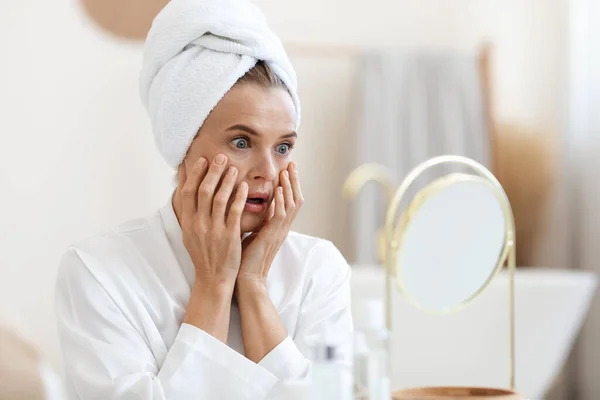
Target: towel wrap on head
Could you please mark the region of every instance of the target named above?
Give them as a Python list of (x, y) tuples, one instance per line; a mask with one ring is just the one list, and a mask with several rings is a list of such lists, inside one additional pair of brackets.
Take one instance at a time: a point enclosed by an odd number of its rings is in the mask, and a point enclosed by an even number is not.
[(297, 93), (297, 80), (295, 72), (278, 37), (269, 29), (265, 17), (258, 7), (247, 0), (171, 0), (155, 18), (144, 46), (143, 65), (140, 77), (140, 94), (151, 121), (155, 142), (161, 155), (174, 170), (178, 168), (199, 129), (211, 111), (236, 82), (260, 60), (265, 62), (286, 85), (296, 109), (296, 128), (300, 121), (300, 105)]

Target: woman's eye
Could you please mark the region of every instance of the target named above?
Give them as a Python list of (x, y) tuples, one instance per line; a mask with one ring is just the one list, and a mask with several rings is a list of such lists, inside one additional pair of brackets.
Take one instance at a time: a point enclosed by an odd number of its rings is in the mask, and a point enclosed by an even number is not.
[(280, 154), (286, 154), (290, 151), (291, 147), (291, 145), (286, 143), (287, 144), (280, 144), (277, 148), (277, 152)]
[(244, 138), (237, 138), (232, 141), (232, 142), (235, 147), (239, 149), (244, 149), (248, 147), (248, 141)]

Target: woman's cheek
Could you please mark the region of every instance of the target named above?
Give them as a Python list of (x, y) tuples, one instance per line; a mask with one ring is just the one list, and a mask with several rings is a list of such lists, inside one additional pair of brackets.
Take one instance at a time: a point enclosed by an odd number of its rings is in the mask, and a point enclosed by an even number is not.
[(234, 149), (229, 148), (225, 150), (223, 150), (223, 154), (225, 154), (228, 158), (231, 164), (237, 167), (238, 168), (242, 168), (249, 158), (249, 156), (248, 152), (241, 151), (237, 151)]
[(280, 171), (282, 171), (288, 168), (289, 164), (292, 162), (292, 158), (289, 154), (282, 157), (278, 163)]

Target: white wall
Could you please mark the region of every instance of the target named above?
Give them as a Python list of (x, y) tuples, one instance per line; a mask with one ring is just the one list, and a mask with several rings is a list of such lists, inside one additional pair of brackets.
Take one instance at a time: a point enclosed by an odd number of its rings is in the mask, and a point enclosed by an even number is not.
[(53, 286), (59, 257), (69, 243), (132, 217), (146, 214), (166, 201), (171, 175), (153, 148), (148, 124), (137, 94), (137, 75), (140, 65), (140, 46), (115, 43), (91, 29), (70, 2), (30, 0), (0, 7), (0, 47), (2, 51), (0, 66), (0, 208), (3, 212), (0, 228), (0, 316), (10, 320), (46, 349), (53, 360), (58, 360), (52, 308)]
[(314, 43), (320, 42), (358, 44), (368, 47), (380, 45), (392, 46), (473, 49), (487, 38), (495, 47), (496, 62), (494, 70), (497, 89), (497, 110), (500, 117), (532, 125), (553, 126), (561, 122), (556, 118), (559, 110), (556, 99), (561, 90), (563, 69), (566, 64), (564, 48), (566, 44), (567, 0), (484, 0), (480, 1), (412, 0), (372, 0), (367, 3), (360, 0), (308, 0), (298, 1), (256, 0), (266, 12), (274, 29), (286, 40)]
[[(0, 201), (3, 214), (0, 225), (0, 317), (13, 322), (43, 347), (53, 361), (58, 362), (52, 307), (53, 285), (59, 256), (71, 242), (135, 216), (148, 214), (167, 200), (171, 185), (171, 173), (154, 150), (147, 120), (137, 94), (137, 75), (140, 65), (140, 45), (118, 42), (92, 28), (75, 6), (75, 0), (11, 0), (0, 3)], [(547, 128), (551, 135), (559, 131), (565, 34), (565, 0), (487, 0), (483, 1), (409, 0), (299, 0), (293, 1), (259, 0), (273, 27), (285, 41), (312, 43), (342, 43), (366, 46), (387, 45), (473, 49), (487, 36), (494, 45), (494, 70), (497, 112), (503, 119)], [(347, 204), (340, 205), (339, 188), (352, 165), (351, 141), (355, 64), (352, 59), (322, 60), (291, 55), (298, 71), (305, 113), (298, 156), (307, 203), (295, 229), (332, 239), (351, 257), (346, 223), (339, 220), (347, 214)]]

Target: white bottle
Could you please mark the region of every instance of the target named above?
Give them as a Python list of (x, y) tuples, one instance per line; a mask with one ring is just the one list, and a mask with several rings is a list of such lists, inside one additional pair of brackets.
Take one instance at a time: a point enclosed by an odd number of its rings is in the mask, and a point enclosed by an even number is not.
[(354, 357), (354, 383), (356, 400), (391, 400), (390, 367), (390, 335), (385, 325), (385, 315), (383, 302), (375, 299), (365, 300), (355, 303), (355, 312), (356, 318), (354, 322), (355, 328)]
[(311, 391), (311, 400), (354, 400), (353, 381), (353, 373), (350, 365), (341, 359), (342, 346), (337, 339), (332, 338), (328, 336), (328, 331), (325, 329), (321, 338), (312, 344), (312, 352)]

